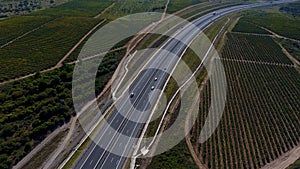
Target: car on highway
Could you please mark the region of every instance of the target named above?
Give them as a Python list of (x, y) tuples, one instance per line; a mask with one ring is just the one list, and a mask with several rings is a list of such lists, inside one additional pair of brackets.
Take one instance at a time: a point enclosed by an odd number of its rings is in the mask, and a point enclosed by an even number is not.
[(134, 93), (131, 93), (130, 96), (130, 98), (134, 97)]
[(151, 90), (154, 90), (154, 86), (153, 87), (152, 85)]
[(157, 81), (158, 78), (156, 77), (155, 76), (154, 81)]

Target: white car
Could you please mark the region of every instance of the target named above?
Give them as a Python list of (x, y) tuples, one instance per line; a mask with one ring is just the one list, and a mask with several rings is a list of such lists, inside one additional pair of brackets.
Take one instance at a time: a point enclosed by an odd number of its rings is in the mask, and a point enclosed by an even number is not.
[(153, 87), (152, 85), (151, 90), (154, 90), (154, 86)]
[(154, 81), (157, 81), (158, 78), (156, 77), (155, 76)]

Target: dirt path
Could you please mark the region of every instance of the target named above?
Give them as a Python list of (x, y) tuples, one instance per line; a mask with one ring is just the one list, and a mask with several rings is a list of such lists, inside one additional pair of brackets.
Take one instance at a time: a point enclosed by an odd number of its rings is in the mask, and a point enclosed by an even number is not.
[(94, 16), (94, 18), (98, 18), (104, 13), (114, 6), (115, 4), (115, 2), (113, 3), (102, 11), (102, 13), (101, 11), (98, 15)]
[(281, 35), (277, 34), (274, 32), (264, 27), (256, 25), (259, 27), (262, 29), (263, 29), (269, 32), (274, 36), (278, 38), (279, 38), (292, 41), (295, 42), (300, 43), (300, 40), (295, 39), (286, 37)]
[(74, 47), (70, 49), (67, 53), (54, 67), (54, 68), (58, 68), (58, 67), (62, 66), (62, 64), (65, 60), (65, 59), (69, 57), (71, 53), (73, 53), (76, 48), (90, 35), (102, 24), (107, 20), (105, 19), (101, 21), (95, 26), (87, 33), (73, 46)]
[(276, 42), (281, 48), (283, 53), (293, 62), (296, 67), (298, 67), (300, 64), (300, 62), (291, 55), (282, 45), (283, 44), (281, 44), (277, 42)]
[(274, 160), (270, 163), (267, 164), (263, 167), (260, 169), (281, 169), (286, 168), (292, 164), (298, 159), (300, 158), (300, 145), (299, 143), (296, 147)]

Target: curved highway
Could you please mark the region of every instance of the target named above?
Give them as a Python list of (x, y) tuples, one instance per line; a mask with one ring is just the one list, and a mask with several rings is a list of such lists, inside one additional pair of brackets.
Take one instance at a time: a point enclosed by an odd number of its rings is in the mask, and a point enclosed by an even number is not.
[[(118, 100), (119, 109), (114, 109), (107, 119), (108, 125), (103, 125), (100, 131), (97, 135), (95, 141), (90, 144), (74, 167), (76, 169), (106, 169), (123, 168), (128, 156), (132, 154), (135, 142), (129, 139), (120, 138), (119, 132), (131, 138), (138, 138), (143, 130), (144, 124), (143, 122), (147, 120), (153, 107), (150, 103), (152, 103), (158, 99), (159, 95), (158, 93), (152, 92), (155, 88), (161, 90), (167, 81), (169, 74), (165, 72), (171, 72), (176, 63), (187, 47), (185, 44), (189, 44), (200, 32), (202, 30), (218, 19), (230, 13), (252, 8), (279, 4), (288, 2), (292, 2), (292, 0), (288, 0), (284, 1), (278, 1), (236, 6), (220, 9), (205, 15), (192, 22), (194, 26), (188, 25), (182, 28), (180, 32), (175, 35), (176, 39), (172, 39), (168, 41), (163, 45), (163, 49), (171, 52), (173, 56), (166, 56), (165, 51), (157, 52), (153, 58), (146, 67), (148, 69), (143, 70), (129, 88), (127, 95)], [(118, 152), (122, 150), (122, 156), (109, 152)], [(194, 29), (195, 26), (200, 29)]]

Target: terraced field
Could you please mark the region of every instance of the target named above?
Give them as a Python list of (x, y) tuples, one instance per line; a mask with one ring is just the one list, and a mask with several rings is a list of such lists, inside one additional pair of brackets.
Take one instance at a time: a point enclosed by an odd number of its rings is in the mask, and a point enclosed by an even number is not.
[(195, 150), (201, 162), (205, 164), (208, 168), (259, 168), (263, 166), (299, 144), (300, 140), (300, 114), (299, 110), (300, 91), (299, 87), (300, 83), (299, 73), (291, 64), (276, 45), (261, 48), (259, 43), (272, 44), (272, 40), (264, 37), (258, 36), (228, 34), (228, 39), (222, 51), (222, 61), (224, 65), (228, 86), (227, 97), (227, 101), (222, 119), (216, 131), (208, 141), (202, 144), (197, 143), (200, 132), (206, 118), (210, 105), (210, 86), (208, 82), (204, 90), (201, 94), (200, 114), (192, 131), (192, 142)]

